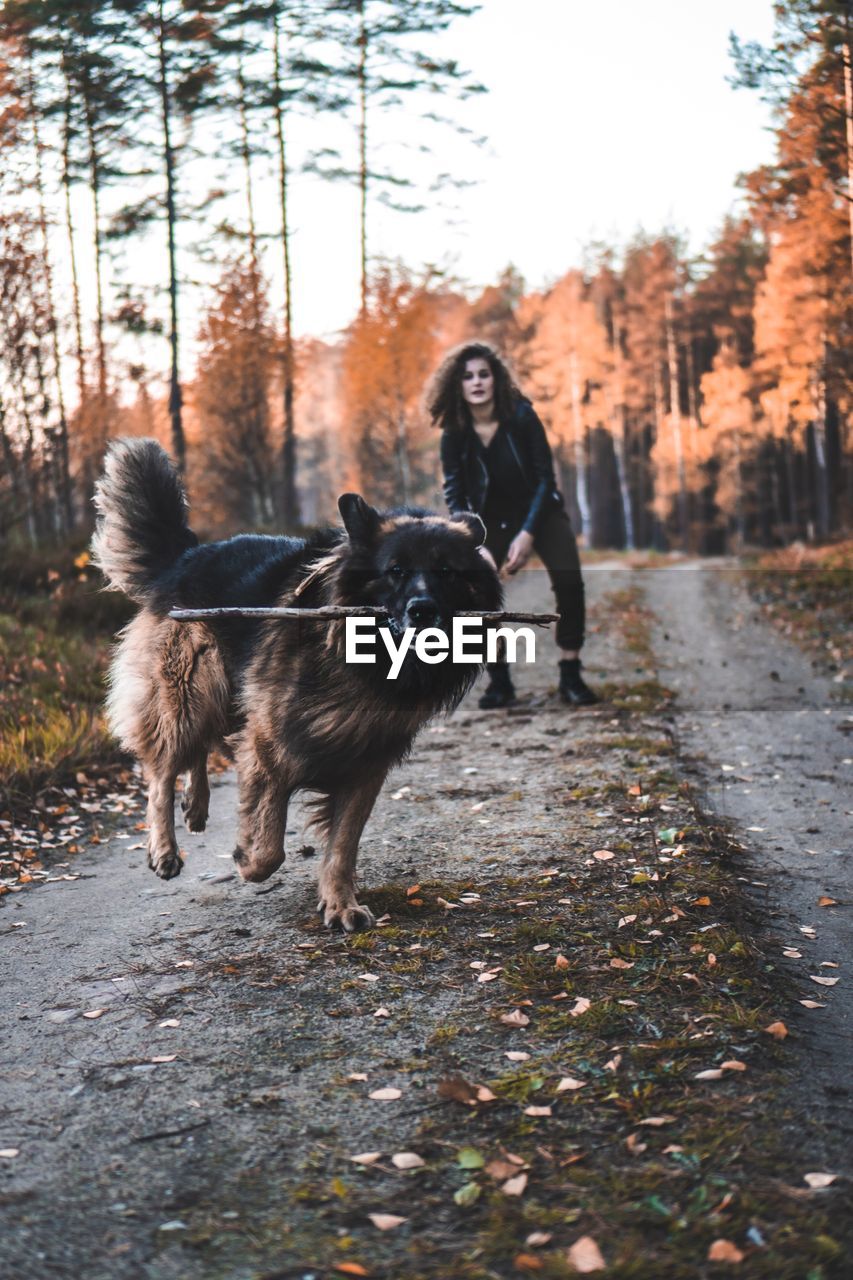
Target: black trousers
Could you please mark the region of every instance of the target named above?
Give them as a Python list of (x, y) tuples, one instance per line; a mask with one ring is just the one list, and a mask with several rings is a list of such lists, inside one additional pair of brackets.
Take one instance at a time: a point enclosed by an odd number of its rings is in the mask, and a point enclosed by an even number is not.
[[(559, 618), (556, 629), (558, 647), (569, 650), (579, 650), (583, 645), (585, 634), (585, 593), (577, 544), (568, 515), (563, 508), (555, 507), (544, 515), (534, 539), (534, 546), (548, 573), (555, 596)], [(507, 554), (511, 542), (519, 531), (514, 521), (498, 521), (487, 513), (484, 517), (487, 529), (486, 545), (500, 569)]]

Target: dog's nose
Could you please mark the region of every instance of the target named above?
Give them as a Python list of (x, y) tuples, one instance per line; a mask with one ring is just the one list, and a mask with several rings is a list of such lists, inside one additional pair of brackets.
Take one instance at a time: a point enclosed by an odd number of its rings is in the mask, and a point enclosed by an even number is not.
[(412, 598), (407, 602), (406, 611), (411, 622), (417, 626), (426, 626), (435, 622), (438, 617), (438, 609), (434, 601), (429, 596), (417, 596)]

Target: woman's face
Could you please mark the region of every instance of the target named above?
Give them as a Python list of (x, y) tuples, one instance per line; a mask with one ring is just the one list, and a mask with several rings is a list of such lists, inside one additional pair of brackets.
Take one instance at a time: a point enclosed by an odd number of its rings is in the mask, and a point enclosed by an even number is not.
[(472, 407), (489, 405), (494, 400), (494, 379), (488, 362), (480, 356), (466, 361), (462, 375), (462, 391), (463, 397), (467, 404)]

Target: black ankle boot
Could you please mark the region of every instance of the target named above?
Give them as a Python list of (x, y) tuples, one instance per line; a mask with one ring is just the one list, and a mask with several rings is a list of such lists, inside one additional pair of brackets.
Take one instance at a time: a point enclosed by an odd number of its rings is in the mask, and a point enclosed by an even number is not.
[(581, 659), (560, 659), (559, 666), (560, 672), (559, 691), (562, 698), (568, 704), (577, 706), (590, 705), (599, 702), (598, 697), (586, 684), (581, 674)]
[(505, 663), (487, 664), (487, 669), (490, 679), (489, 685), (479, 700), (478, 706), (482, 709), (493, 709), (507, 706), (515, 702), (516, 694), (509, 673), (508, 665)]

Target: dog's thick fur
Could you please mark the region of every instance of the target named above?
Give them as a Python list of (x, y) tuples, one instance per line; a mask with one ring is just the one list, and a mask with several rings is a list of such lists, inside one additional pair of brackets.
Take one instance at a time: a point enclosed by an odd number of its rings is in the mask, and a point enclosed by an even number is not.
[(111, 445), (95, 496), (98, 524), (93, 542), (94, 557), (108, 581), (143, 607), (123, 633), (112, 664), (108, 708), (113, 732), (142, 761), (148, 786), (148, 864), (166, 880), (183, 868), (173, 827), (176, 778), (188, 773), (182, 809), (190, 831), (204, 830), (208, 811), (207, 753), (228, 741), (237, 761), (240, 797), (239, 837), (234, 856), (243, 879), (262, 882), (282, 864), (288, 800), (300, 788), (319, 792), (317, 821), (327, 837), (319, 875), (319, 906), (326, 924), (350, 931), (373, 924), (371, 912), (355, 900), (355, 864), (360, 837), (389, 769), (406, 755), (418, 730), (438, 712), (456, 705), (479, 672), (476, 664), (423, 664), (410, 649), (397, 680), (388, 680), (384, 646), (378, 641), (376, 665), (344, 663), (344, 622), (250, 619), (180, 622), (168, 618), (169, 609), (227, 606), (380, 605), (388, 610), (392, 631), (436, 625), (448, 630), (457, 610), (497, 610), (503, 600), (496, 571), (480, 552), (485, 530), (476, 515), (447, 519), (420, 511), (377, 512), (355, 494), (346, 494), (338, 501), (345, 528), (326, 529), (307, 539), (246, 535), (202, 546), (188, 525), (183, 487), (166, 454), (154, 440), (125, 440)]

